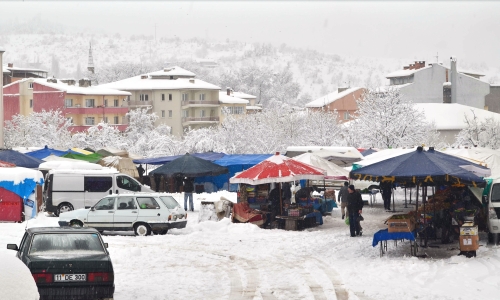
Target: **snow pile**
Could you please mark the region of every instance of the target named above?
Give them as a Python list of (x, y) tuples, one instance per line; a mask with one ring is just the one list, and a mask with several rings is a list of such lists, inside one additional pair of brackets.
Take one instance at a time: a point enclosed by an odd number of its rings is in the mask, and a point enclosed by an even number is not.
[(14, 251), (11, 250), (11, 256), (4, 252), (0, 252), (0, 265), (2, 266), (2, 270), (0, 273), (0, 285), (1, 297), (2, 299), (17, 300), (35, 300), (39, 299), (39, 295), (36, 284), (32, 276), (30, 271), (24, 263), (17, 258), (13, 257)]

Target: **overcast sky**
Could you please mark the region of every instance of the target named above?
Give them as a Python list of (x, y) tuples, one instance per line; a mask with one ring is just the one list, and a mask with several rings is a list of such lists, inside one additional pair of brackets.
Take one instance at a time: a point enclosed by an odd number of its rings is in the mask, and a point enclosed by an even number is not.
[(438, 51), (440, 61), (448, 61), (451, 54), (475, 63), (486, 61), (499, 66), (500, 40), (498, 33), (500, 26), (500, 2), (477, 2), (457, 1), (432, 2), (384, 1), (346, 2), (326, 1), (319, 2), (291, 1), (268, 2), (262, 1), (224, 1), (220, 2), (210, 1), (178, 2), (164, 1), (144, 2), (128, 1), (58, 2), (30, 1), (0, 2), (1, 14), (5, 21), (29, 19), (39, 15), (42, 19), (78, 27), (86, 27), (113, 33), (155, 35), (155, 29), (158, 38), (163, 36), (187, 38), (196, 37), (223, 40), (227, 38), (247, 42), (271, 42), (277, 45), (284, 43), (288, 45), (343, 55), (399, 58), (434, 59)]

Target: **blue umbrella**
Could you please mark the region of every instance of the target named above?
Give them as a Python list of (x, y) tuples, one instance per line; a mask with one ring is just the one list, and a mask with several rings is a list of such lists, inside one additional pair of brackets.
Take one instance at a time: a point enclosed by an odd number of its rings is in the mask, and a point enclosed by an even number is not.
[(431, 148), (427, 151), (423, 150), (422, 147), (418, 147), (416, 151), (412, 152), (369, 165), (350, 172), (350, 178), (358, 180), (363, 180), (379, 182), (384, 182), (404, 184), (416, 184), (425, 186), (463, 184), (482, 187), (486, 184), (484, 179), (463, 168), (463, 166), (472, 166), (479, 169), (487, 170), (487, 168), (463, 159), (437, 151)]
[(0, 149), (0, 160), (12, 163), (19, 167), (31, 168), (33, 169), (38, 168), (41, 163), (44, 161), (10, 149)]

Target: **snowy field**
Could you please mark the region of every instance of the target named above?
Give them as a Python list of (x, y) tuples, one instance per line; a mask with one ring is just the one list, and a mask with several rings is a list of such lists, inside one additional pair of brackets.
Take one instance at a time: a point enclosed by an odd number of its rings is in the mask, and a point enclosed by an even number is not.
[[(469, 259), (459, 255), (458, 244), (442, 245), (431, 240), (438, 248), (420, 248), (418, 255), (426, 254), (425, 258), (410, 257), (409, 242), (399, 242), (397, 246), (388, 241), (388, 252), (384, 257), (380, 257), (379, 247), (372, 247), (372, 239), (375, 232), (386, 227), (383, 221), (392, 214), (384, 211), (379, 194), (375, 206), (364, 208), (363, 236), (354, 238), (349, 237), (349, 229), (340, 218), (340, 210), (336, 207), (330, 216), (324, 217), (324, 224), (315, 228), (297, 232), (281, 230), (265, 230), (249, 224), (232, 224), (228, 219), (218, 222), (198, 222), (199, 202), (207, 200), (217, 200), (222, 196), (236, 202), (236, 193), (195, 194), (195, 212), (188, 216), (188, 224), (185, 229), (169, 231), (168, 235), (160, 236), (136, 237), (131, 233), (104, 233), (103, 240), (108, 243), (115, 270), (115, 300), (142, 299), (158, 300), (165, 299), (396, 299), (498, 299), (500, 288), (500, 247), (486, 244), (486, 237), (481, 234), (477, 257)], [(14, 257), (15, 252), (5, 248), (7, 243), (19, 243), (27, 224), (1, 223), (0, 228), (0, 259), (9, 256)], [(29, 221), (27, 226), (57, 226), (58, 218), (39, 214), (37, 219)], [(396, 210), (403, 210), (403, 197), (400, 192), (397, 196)], [(177, 198), (181, 204), (182, 194), (177, 194)]]

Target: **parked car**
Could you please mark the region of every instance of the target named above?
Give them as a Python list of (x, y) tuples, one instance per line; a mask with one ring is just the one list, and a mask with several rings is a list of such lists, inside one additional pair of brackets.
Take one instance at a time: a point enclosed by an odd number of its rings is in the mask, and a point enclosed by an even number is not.
[(185, 211), (171, 195), (164, 193), (139, 193), (135, 194), (127, 194), (111, 195), (103, 198), (95, 205), (88, 209), (82, 209), (61, 213), (59, 217), (59, 226), (86, 227), (93, 227), (100, 231), (128, 231), (133, 230), (136, 235), (144, 236), (152, 233), (159, 234), (166, 234), (169, 229), (174, 228), (185, 228), (187, 221), (187, 214)]
[(39, 227), (27, 229), (18, 248), (17, 244), (8, 244), (6, 248), (17, 251), (16, 255), (30, 270), (38, 288), (40, 299), (112, 299), (114, 292), (114, 275), (113, 266), (107, 248), (98, 231), (92, 228), (82, 228)]
[(487, 216), (488, 236), (488, 242), (497, 244), (499, 240), (500, 230), (500, 179), (493, 179), (492, 186), (487, 197), (486, 201), (488, 212)]
[(154, 192), (128, 175), (120, 173), (113, 169), (103, 169), (101, 170), (89, 170), (85, 169), (79, 170), (75, 170), (55, 169), (48, 172), (44, 185), (43, 197), (45, 209), (48, 212), (53, 213), (57, 216), (62, 212), (70, 211), (75, 209), (84, 208), (89, 208), (106, 195), (135, 192)]

